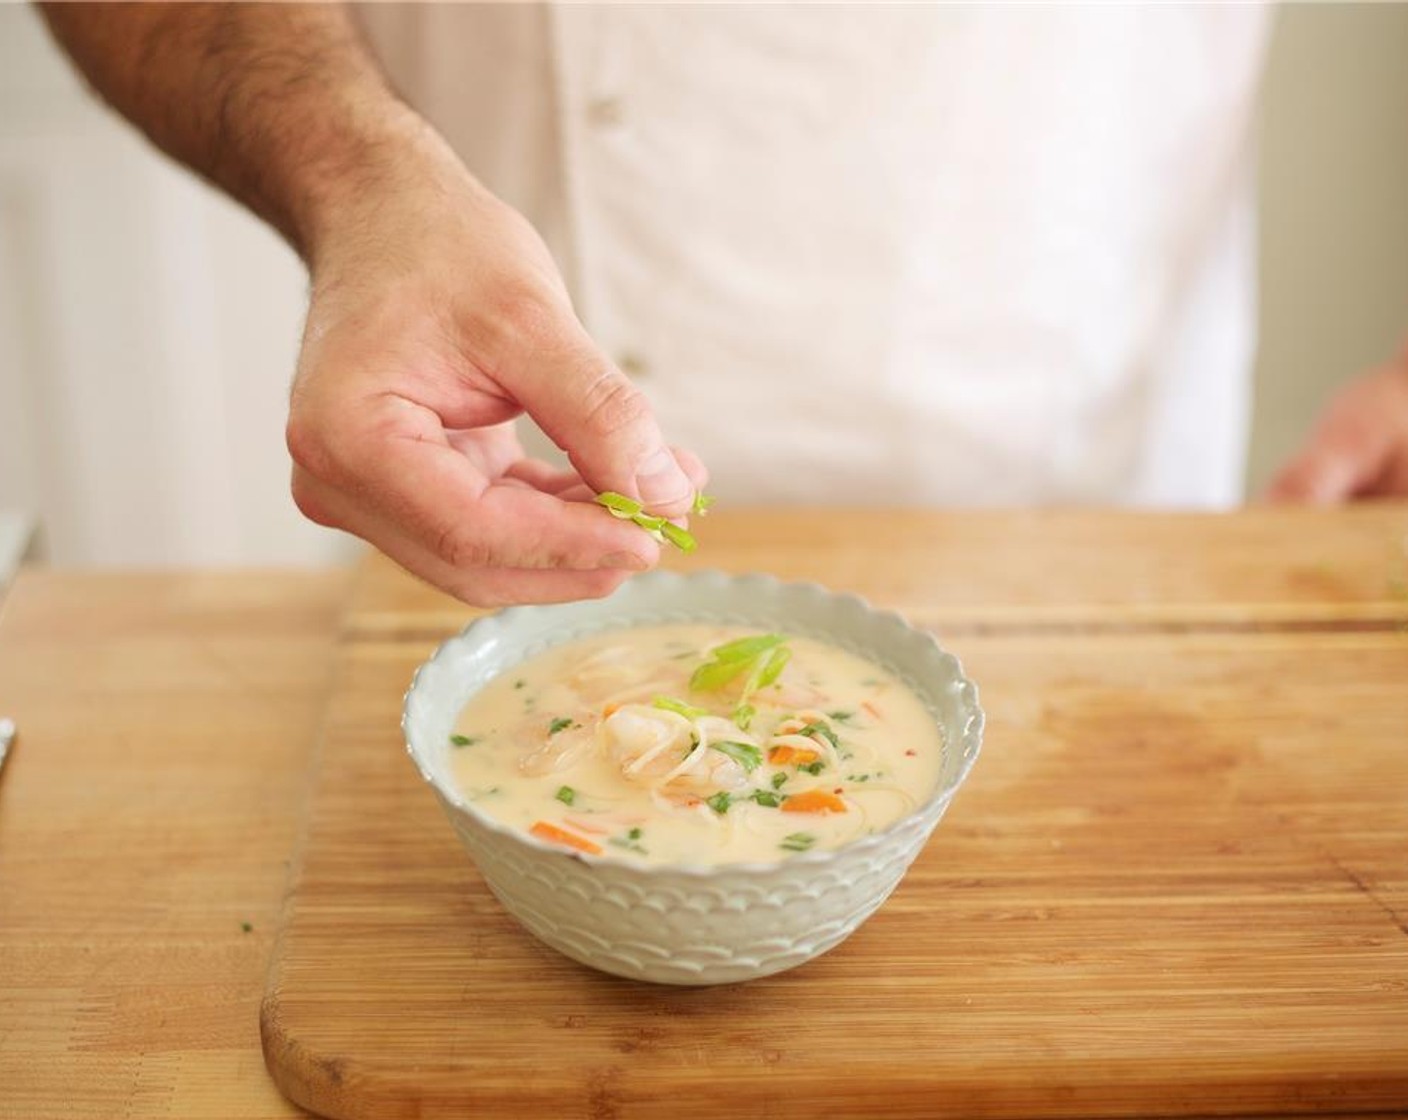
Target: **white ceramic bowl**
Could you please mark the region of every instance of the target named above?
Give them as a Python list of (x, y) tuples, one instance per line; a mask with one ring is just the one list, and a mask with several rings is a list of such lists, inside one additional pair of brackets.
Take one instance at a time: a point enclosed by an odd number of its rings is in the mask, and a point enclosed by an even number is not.
[[(437, 796), (467, 850), (498, 900), (534, 935), (566, 956), (611, 974), (668, 984), (705, 985), (745, 980), (792, 968), (832, 948), (854, 931), (887, 898), (930, 836), (979, 753), (984, 720), (976, 692), (955, 657), (893, 613), (874, 610), (857, 596), (831, 593), (814, 584), (785, 584), (770, 576), (653, 572), (632, 579), (608, 599), (554, 606), (510, 608), (477, 620), (444, 644), (417, 672), (405, 699), (402, 727), (411, 756)], [(912, 813), (885, 830), (835, 849), (800, 853), (773, 862), (714, 865), (638, 865), (569, 852), (499, 824), (462, 797), (451, 778), (449, 736), (465, 702), (490, 679), (554, 645), (611, 628), (690, 621), (711, 621), (812, 636), (858, 653), (897, 674), (922, 698), (940, 727), (946, 744), (938, 789)]]

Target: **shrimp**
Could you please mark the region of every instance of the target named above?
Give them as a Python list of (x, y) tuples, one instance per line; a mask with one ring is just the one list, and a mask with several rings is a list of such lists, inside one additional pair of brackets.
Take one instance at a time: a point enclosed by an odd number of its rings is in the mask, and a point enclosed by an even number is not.
[(742, 735), (731, 721), (715, 716), (703, 716), (693, 721), (692, 726), (697, 740), (693, 749), (680, 764), (664, 777), (662, 783), (666, 788), (699, 795), (713, 794), (723, 790), (736, 791), (749, 785), (748, 773), (740, 763), (728, 755), (709, 749), (710, 743), (717, 741), (745, 742), (749, 745), (756, 746), (750, 736)]
[(706, 796), (724, 790), (737, 790), (748, 786), (748, 773), (738, 762), (723, 753), (709, 750), (711, 740), (739, 740), (739, 731), (733, 723), (718, 716), (705, 716), (692, 720), (672, 711), (631, 703), (618, 708), (602, 723), (606, 751), (628, 781), (650, 786), (669, 794), (684, 796)]
[(693, 723), (677, 713), (640, 704), (624, 704), (612, 712), (601, 724), (601, 735), (608, 758), (617, 765), (626, 779), (637, 784), (652, 785), (665, 778), (692, 752), (697, 740)]
[(789, 665), (782, 673), (777, 682), (755, 694), (755, 699), (776, 707), (795, 709), (811, 707), (823, 704), (827, 701), (827, 695), (804, 681), (799, 674)]

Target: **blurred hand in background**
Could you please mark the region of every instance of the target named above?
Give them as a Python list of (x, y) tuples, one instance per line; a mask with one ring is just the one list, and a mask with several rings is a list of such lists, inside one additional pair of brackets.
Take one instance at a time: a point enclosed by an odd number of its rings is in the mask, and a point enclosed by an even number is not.
[(1358, 378), (1339, 391), (1326, 406), (1297, 454), (1281, 468), (1268, 488), (1266, 498), (1279, 502), (1335, 503), (1374, 497), (1408, 496), (1408, 345), (1393, 362)]

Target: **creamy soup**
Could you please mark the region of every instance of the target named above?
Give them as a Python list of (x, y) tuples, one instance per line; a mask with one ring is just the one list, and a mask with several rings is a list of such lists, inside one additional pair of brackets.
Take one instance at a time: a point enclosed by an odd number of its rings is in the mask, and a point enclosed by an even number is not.
[(893, 675), (856, 655), (812, 639), (693, 624), (614, 631), (553, 648), (494, 679), (466, 704), (451, 738), (453, 772), (461, 792), (487, 815), (565, 849), (631, 861), (656, 863), (766, 861), (835, 846), (884, 828), (912, 810), (938, 785), (942, 745), (940, 730), (918, 697)]

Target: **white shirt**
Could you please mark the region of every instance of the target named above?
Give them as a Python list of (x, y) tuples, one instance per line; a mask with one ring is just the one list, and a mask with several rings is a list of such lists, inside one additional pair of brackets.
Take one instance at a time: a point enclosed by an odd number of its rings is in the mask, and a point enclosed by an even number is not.
[(668, 436), (705, 457), (717, 495), (728, 500), (881, 504), (1136, 503), (1222, 506), (1240, 499), (1247, 436), (1255, 305), (1251, 124), (1268, 18), (1261, 7), (489, 6), (374, 6), (361, 14), (394, 82), (444, 133), (476, 175), (535, 222), (558, 258), (588, 330), (648, 391)]

